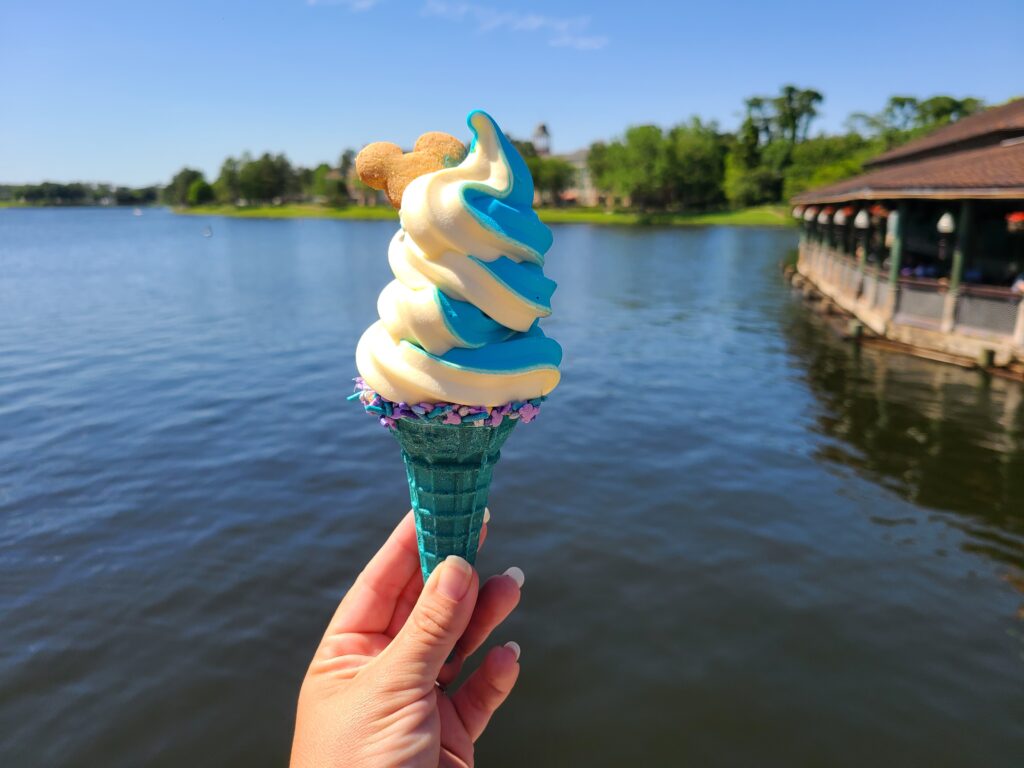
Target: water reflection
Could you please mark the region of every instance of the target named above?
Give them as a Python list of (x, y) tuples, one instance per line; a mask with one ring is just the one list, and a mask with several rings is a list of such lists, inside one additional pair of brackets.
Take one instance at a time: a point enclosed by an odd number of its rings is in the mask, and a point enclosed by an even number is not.
[[(787, 336), (791, 351), (799, 358), (809, 387), (823, 406), (815, 421), (817, 431), (835, 440), (822, 444), (817, 458), (851, 468), (914, 503), (934, 510), (955, 513), (946, 520), (969, 534), (966, 549), (981, 552), (1003, 563), (1024, 568), (1024, 389), (1018, 382), (988, 378), (977, 372), (905, 356), (857, 347), (841, 341), (811, 311), (801, 309), (789, 320)], [(879, 517), (881, 524), (899, 523)]]

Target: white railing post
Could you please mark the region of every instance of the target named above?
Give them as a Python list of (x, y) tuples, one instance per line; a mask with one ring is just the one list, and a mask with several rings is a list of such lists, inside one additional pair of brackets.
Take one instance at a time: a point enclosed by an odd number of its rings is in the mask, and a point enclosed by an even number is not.
[(865, 286), (862, 297), (868, 308), (873, 308), (877, 297), (878, 285), (879, 280), (877, 274), (865, 272), (863, 279)]
[(959, 288), (951, 288), (947, 291), (941, 324), (941, 332), (948, 333), (952, 332), (956, 324), (956, 315), (959, 296)]
[(896, 211), (892, 214), (896, 219), (893, 229), (893, 240), (890, 250), (890, 269), (888, 277), (888, 289), (884, 314), (886, 324), (892, 323), (898, 310), (900, 285), (900, 272), (902, 264), (903, 246), (905, 237), (907, 216), (907, 203), (901, 200)]
[(1018, 303), (1016, 325), (1014, 335), (1014, 343), (1024, 354), (1024, 297)]

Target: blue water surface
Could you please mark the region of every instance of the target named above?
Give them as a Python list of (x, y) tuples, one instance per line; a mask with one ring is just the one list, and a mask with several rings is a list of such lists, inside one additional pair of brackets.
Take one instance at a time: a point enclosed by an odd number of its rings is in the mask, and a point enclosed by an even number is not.
[[(478, 746), (483, 766), (1013, 766), (1024, 756), (1024, 399), (1020, 386), (964, 370), (847, 346), (791, 295), (777, 267), (797, 239), (792, 231), (718, 228), (683, 230), (561, 226), (545, 267), (559, 285), (544, 331), (564, 346), (563, 381), (534, 423), (515, 430), (494, 477), (491, 532), (478, 564), (485, 575), (517, 564), (527, 573), (522, 605), (493, 640), (523, 646), (521, 682)], [(409, 505), (395, 442), (346, 399), (356, 339), (376, 317), (375, 298), (390, 277), (385, 250), (396, 225), (388, 222), (249, 220), (178, 216), (166, 211), (0, 209), (0, 766), (278, 766), (286, 763), (298, 686), (318, 639), (340, 596)]]

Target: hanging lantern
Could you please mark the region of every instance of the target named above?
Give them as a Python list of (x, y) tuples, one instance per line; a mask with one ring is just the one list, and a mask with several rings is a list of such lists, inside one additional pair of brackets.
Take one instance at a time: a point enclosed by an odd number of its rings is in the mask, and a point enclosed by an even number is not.
[(804, 207), (798, 205), (792, 209), (792, 214), (793, 218), (798, 219), (802, 219), (804, 212)]
[(1007, 227), (1008, 232), (1013, 233), (1019, 233), (1024, 232), (1024, 211), (1016, 211), (1006, 215)]

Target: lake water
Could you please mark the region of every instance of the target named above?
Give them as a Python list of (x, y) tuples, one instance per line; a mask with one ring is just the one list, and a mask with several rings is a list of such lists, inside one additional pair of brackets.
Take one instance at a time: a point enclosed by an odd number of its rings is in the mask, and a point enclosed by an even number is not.
[[(521, 607), (494, 640), (516, 639), (523, 647), (521, 683), (478, 747), (483, 766), (1020, 766), (1024, 751), (1024, 396), (1020, 386), (920, 360), (853, 348), (831, 336), (780, 279), (778, 263), (796, 243), (793, 232), (748, 229), (642, 230), (559, 226), (547, 270), (560, 284), (547, 330), (565, 346), (564, 379), (536, 422), (513, 433), (495, 475), (491, 534), (478, 562), (485, 575), (518, 564), (527, 575)], [(287, 761), (297, 687), (321, 633), (341, 594), (409, 505), (396, 444), (346, 397), (357, 336), (376, 317), (375, 296), (389, 278), (385, 252), (395, 225), (385, 222), (271, 221), (178, 217), (163, 210), (0, 210), (0, 761), (2, 766), (279, 766)]]

